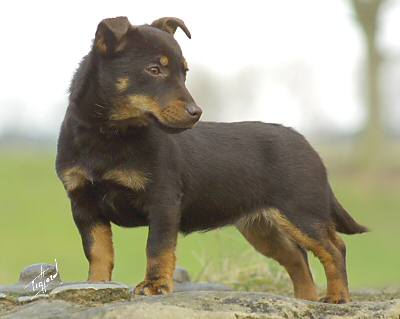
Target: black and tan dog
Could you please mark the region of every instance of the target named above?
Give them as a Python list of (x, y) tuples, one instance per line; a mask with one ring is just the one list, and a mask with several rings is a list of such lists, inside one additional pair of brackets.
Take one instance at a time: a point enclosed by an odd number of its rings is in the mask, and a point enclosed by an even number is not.
[(170, 293), (173, 289), (172, 275), (175, 267), (175, 250), (178, 232), (188, 233), (213, 229), (231, 224), (235, 225), (255, 249), (264, 255), (275, 259), (286, 268), (293, 282), (295, 297), (316, 301), (317, 295), (308, 263), (306, 250), (310, 250), (319, 258), (325, 269), (327, 280), (327, 294), (323, 301), (333, 303), (349, 302), (345, 260), (345, 245), (336, 232), (351, 234), (366, 232), (365, 228), (356, 223), (337, 201), (328, 182), (325, 168), (319, 156), (301, 135), (284, 126), (257, 122), (223, 123), (200, 122), (192, 129), (201, 116), (201, 110), (195, 103), (185, 86), (187, 64), (173, 35), (179, 26), (190, 39), (190, 33), (182, 21), (175, 18), (161, 18), (150, 25), (132, 26), (124, 16), (104, 20), (99, 24), (92, 49), (80, 64), (71, 85), (70, 103), (62, 126), (58, 144), (57, 172), (70, 198), (74, 220), (81, 234), (85, 254), (89, 262), (89, 281), (111, 281), (114, 255), (110, 222), (125, 227), (149, 225), (147, 248), (147, 269), (144, 281), (136, 287), (135, 293), (148, 295)]

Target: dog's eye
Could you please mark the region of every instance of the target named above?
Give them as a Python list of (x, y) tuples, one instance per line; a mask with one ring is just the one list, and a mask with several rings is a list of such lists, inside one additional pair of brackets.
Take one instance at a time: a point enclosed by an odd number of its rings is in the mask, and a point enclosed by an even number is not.
[(146, 71), (150, 74), (154, 76), (157, 76), (161, 74), (161, 71), (159, 67), (157, 66), (151, 66), (147, 68), (146, 67)]

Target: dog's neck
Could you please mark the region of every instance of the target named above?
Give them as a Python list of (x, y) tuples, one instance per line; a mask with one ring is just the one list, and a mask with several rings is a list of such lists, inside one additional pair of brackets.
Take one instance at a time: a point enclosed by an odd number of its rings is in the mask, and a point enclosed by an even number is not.
[(106, 120), (105, 115), (106, 110), (105, 107), (109, 102), (103, 97), (101, 92), (98, 88), (97, 72), (94, 59), (96, 59), (92, 51), (84, 57), (79, 66), (79, 67), (74, 76), (70, 87), (69, 106), (69, 113), (72, 118), (81, 125), (88, 128), (93, 128), (102, 126)]

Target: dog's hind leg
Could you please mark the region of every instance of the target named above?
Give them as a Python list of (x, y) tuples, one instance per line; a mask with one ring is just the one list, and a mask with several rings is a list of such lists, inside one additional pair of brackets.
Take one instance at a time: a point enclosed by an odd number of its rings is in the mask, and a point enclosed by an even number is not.
[(333, 225), (328, 226), (324, 223), (312, 222), (307, 223), (307, 230), (301, 228), (290, 221), (278, 210), (272, 210), (271, 216), (274, 220), (285, 233), (291, 237), (300, 245), (306, 249), (311, 250), (318, 258), (323, 265), (327, 279), (327, 292), (326, 297), (322, 298), (321, 301), (331, 303), (345, 303), (350, 301), (350, 297), (348, 287), (345, 260), (345, 244), (336, 233), (335, 229)]
[(348, 291), (348, 283), (346, 265), (346, 247), (344, 242), (341, 238), (337, 233), (334, 227), (331, 227), (327, 229), (328, 234), (330, 243), (334, 245), (339, 252), (341, 253), (342, 257), (342, 258), (339, 257), (340, 266), (339, 268), (341, 272), (343, 279), (343, 280)]
[(328, 234), (329, 238), (322, 238), (321, 243), (311, 248), (313, 252), (320, 260), (324, 267), (327, 279), (327, 295), (320, 301), (331, 303), (345, 303), (350, 301), (350, 294), (349, 294), (347, 277), (345, 255), (345, 248), (344, 243), (333, 230), (330, 229), (326, 231), (333, 234)]
[(292, 281), (294, 290), (295, 297), (313, 301), (317, 300), (317, 294), (310, 269), (308, 263), (306, 251), (298, 245), (281, 231), (268, 217), (268, 213), (264, 212), (253, 216), (245, 217), (239, 221), (236, 225), (238, 229), (252, 246), (259, 252), (265, 256), (273, 258), (281, 264), (287, 271)]

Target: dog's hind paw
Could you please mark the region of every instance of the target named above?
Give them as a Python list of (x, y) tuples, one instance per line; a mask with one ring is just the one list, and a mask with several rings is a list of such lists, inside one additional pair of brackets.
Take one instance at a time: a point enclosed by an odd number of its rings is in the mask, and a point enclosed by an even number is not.
[(324, 303), (339, 304), (343, 304), (351, 301), (349, 297), (345, 297), (341, 295), (327, 295), (319, 300), (319, 301)]

